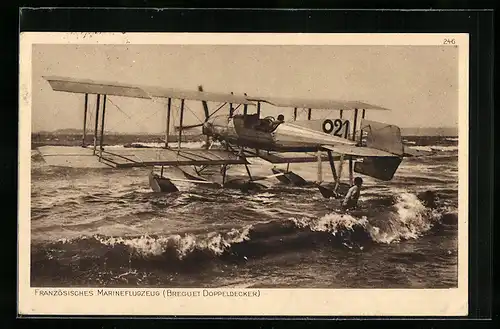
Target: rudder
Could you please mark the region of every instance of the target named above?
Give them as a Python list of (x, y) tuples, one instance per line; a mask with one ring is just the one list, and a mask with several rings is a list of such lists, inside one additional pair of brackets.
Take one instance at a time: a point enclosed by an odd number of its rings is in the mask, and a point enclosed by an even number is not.
[(363, 119), (361, 123), (361, 129), (367, 133), (366, 138), (366, 147), (374, 148), (391, 153), (397, 156), (403, 156), (404, 152), (404, 146), (402, 140), (400, 128), (397, 126)]
[(374, 157), (364, 158), (362, 162), (356, 162), (354, 166), (354, 171), (358, 173), (362, 174), (379, 179), (384, 181), (388, 181), (392, 179), (397, 169), (402, 161), (402, 157), (398, 157)]

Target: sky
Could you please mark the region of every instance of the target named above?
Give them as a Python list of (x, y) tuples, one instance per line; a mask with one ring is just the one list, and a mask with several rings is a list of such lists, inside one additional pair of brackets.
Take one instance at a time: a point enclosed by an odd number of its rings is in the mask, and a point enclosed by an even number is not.
[[(84, 95), (53, 91), (43, 76), (53, 75), (96, 80), (194, 90), (201, 84), (206, 91), (241, 94), (246, 93), (250, 96), (288, 97), (362, 101), (391, 109), (391, 111), (369, 111), (367, 118), (402, 127), (458, 127), (458, 48), (435, 46), (348, 46), (326, 45), (322, 46), (188, 45), (120, 45), (34, 44), (33, 48), (32, 73), (32, 132), (83, 127)], [(123, 133), (158, 133), (165, 130), (165, 102), (109, 96), (106, 108), (106, 130)], [(197, 123), (204, 117), (201, 102), (188, 101), (184, 124)], [(275, 116), (282, 112), (287, 119), (292, 117), (294, 109), (277, 109), (267, 104), (262, 107), (262, 114)], [(313, 118), (338, 118), (338, 112), (320, 110), (313, 112)], [(95, 112), (95, 95), (89, 95), (90, 113)], [(219, 104), (210, 103), (210, 108), (216, 108)], [(174, 110), (174, 118), (178, 121), (178, 112)], [(174, 108), (178, 107), (181, 102), (175, 101)], [(306, 112), (300, 112), (303, 119)]]

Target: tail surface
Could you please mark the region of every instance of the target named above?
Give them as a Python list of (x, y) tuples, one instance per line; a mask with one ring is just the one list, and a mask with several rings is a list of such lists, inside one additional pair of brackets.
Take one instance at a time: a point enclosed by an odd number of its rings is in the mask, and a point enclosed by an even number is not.
[(365, 146), (394, 154), (394, 157), (365, 157), (362, 162), (356, 162), (354, 168), (355, 172), (373, 177), (385, 181), (391, 180), (403, 159), (404, 152), (404, 148), (401, 136), (400, 128), (396, 126), (368, 120), (362, 120), (361, 124), (361, 128), (366, 134), (366, 139)]
[(363, 119), (361, 123), (360, 129), (367, 134), (366, 137), (366, 147), (374, 148), (391, 153), (397, 156), (403, 156), (404, 152), (404, 148), (402, 140), (400, 128), (397, 126)]

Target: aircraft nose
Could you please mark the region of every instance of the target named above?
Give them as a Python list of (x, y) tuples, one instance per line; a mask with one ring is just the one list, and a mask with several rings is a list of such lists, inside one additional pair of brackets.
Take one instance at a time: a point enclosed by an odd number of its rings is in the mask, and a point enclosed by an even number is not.
[(209, 122), (205, 122), (202, 127), (202, 133), (206, 135), (211, 135), (213, 131), (213, 125), (210, 123)]

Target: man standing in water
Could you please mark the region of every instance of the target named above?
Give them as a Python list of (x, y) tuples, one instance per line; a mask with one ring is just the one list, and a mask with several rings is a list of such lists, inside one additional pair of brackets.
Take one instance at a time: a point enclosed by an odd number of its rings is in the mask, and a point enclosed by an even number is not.
[(361, 177), (356, 177), (354, 180), (354, 184), (349, 190), (344, 199), (342, 203), (342, 207), (344, 210), (353, 209), (357, 207), (358, 200), (360, 195), (360, 192), (363, 181)]

